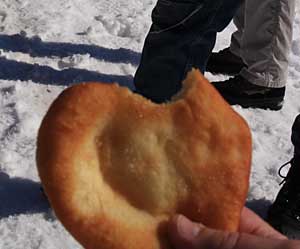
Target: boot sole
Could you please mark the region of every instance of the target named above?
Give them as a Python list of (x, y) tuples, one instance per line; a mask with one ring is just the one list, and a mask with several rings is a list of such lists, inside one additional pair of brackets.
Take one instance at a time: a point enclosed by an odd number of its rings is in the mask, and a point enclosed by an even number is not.
[(267, 110), (267, 109), (276, 111), (282, 109), (284, 101), (283, 98), (271, 98), (260, 100), (262, 99), (233, 99), (233, 98), (228, 96), (224, 96), (225, 100), (231, 105), (239, 105), (243, 107), (244, 108), (256, 108), (263, 109)]
[(208, 72), (212, 74), (213, 75), (221, 75), (234, 76), (239, 74), (241, 72), (239, 71), (231, 71), (227, 70), (221, 71), (208, 70), (205, 72)]
[(233, 76), (238, 75), (243, 68), (247, 66), (246, 65), (232, 66), (225, 67), (227, 66), (223, 64), (218, 67), (214, 68), (210, 66), (209, 65), (206, 69), (207, 72), (209, 72), (214, 75), (220, 75), (220, 74), (224, 75)]

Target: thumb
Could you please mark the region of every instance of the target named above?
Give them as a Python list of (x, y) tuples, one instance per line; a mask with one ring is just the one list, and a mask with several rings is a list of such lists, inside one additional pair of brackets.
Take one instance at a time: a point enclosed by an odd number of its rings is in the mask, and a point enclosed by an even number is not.
[(287, 240), (273, 239), (266, 238), (252, 235), (248, 234), (228, 232), (211, 229), (206, 227), (201, 224), (192, 222), (182, 215), (178, 215), (173, 218), (170, 222), (169, 227), (169, 237), (173, 246), (177, 249), (254, 249), (252, 248), (261, 249), (266, 249), (293, 248), (295, 247), (290, 247), (294, 243)]

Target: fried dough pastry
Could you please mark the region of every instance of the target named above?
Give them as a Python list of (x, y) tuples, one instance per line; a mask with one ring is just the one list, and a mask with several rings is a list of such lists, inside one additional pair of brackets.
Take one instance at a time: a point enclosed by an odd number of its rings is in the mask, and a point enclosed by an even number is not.
[(38, 171), (47, 196), (58, 218), (74, 237), (87, 249), (170, 249), (167, 238), (166, 224), (171, 215), (178, 213), (184, 214), (194, 221), (199, 221), (212, 228), (236, 231), (239, 225), (240, 214), (245, 202), (248, 189), (251, 155), (251, 135), (246, 123), (224, 100), (209, 82), (196, 70), (192, 70), (184, 82), (182, 91), (169, 103), (156, 104), (116, 84), (90, 83), (79, 84), (66, 89), (54, 102), (43, 120), (38, 134), (37, 153), (37, 161)]

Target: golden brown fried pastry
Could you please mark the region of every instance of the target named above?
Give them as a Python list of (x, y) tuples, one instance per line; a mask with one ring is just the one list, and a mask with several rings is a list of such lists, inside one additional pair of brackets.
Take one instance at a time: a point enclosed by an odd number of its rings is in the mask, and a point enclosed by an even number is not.
[(246, 123), (223, 99), (210, 83), (199, 72), (194, 69), (183, 83), (183, 89), (170, 103), (156, 104), (116, 84), (84, 83), (66, 89), (53, 103), (43, 121), (39, 131), (37, 149), (37, 162), (39, 174), (46, 193), (57, 216), (74, 237), (87, 249), (169, 249), (166, 233), (166, 223), (172, 214), (181, 213), (195, 221), (200, 221), (209, 227), (231, 231), (237, 230), (241, 211), (244, 204), (248, 188), (251, 154), (251, 139), (249, 129)]

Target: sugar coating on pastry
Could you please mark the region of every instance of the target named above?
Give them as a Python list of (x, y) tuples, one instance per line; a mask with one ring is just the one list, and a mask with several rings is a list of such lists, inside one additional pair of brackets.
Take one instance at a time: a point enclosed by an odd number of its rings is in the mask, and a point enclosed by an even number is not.
[(63, 91), (53, 103), (43, 120), (39, 131), (37, 145), (37, 167), (43, 186), (56, 215), (69, 232), (87, 249), (171, 249), (166, 236), (166, 225), (169, 218), (176, 213), (184, 214), (194, 221), (199, 221), (212, 228), (236, 231), (239, 225), (240, 214), (245, 202), (248, 189), (251, 157), (251, 137), (249, 129), (244, 119), (233, 110), (198, 70), (192, 70), (184, 81), (182, 90), (169, 103), (157, 104), (116, 84), (92, 83), (84, 83), (73, 86)]

